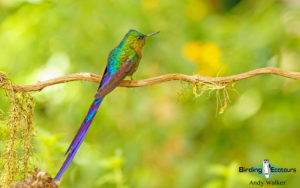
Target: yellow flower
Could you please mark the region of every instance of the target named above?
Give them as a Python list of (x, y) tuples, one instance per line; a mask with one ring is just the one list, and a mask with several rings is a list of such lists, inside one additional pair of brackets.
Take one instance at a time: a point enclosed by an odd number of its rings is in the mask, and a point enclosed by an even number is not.
[(201, 1), (197, 0), (190, 0), (187, 6), (186, 7), (186, 16), (190, 19), (194, 21), (198, 21), (200, 20), (206, 15), (207, 11), (206, 5)]
[(217, 64), (220, 60), (221, 50), (219, 46), (214, 43), (210, 42), (203, 44), (202, 47), (200, 55), (202, 57), (200, 57), (202, 61), (207, 62), (213, 63)]
[(201, 47), (201, 43), (197, 41), (192, 41), (194, 42), (188, 42), (183, 48), (182, 53), (183, 57), (191, 61), (195, 61), (199, 60), (201, 55), (200, 54), (201, 50), (202, 51)]
[(158, 0), (141, 0), (142, 6), (147, 9), (153, 9), (158, 6)]
[(198, 41), (191, 41), (193, 42), (189, 42), (183, 47), (182, 52), (183, 57), (193, 62), (197, 65), (197, 73), (208, 76), (216, 76), (222, 68), (222, 71), (226, 70), (226, 66), (225, 65), (221, 60), (221, 50), (219, 46), (215, 43), (211, 42), (205, 43), (201, 43)]

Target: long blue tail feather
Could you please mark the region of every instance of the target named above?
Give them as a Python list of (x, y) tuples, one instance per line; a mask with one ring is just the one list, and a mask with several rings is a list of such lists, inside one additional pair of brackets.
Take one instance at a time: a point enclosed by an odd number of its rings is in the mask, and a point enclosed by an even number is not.
[[(65, 155), (69, 154), (68, 155), (61, 168), (54, 179), (54, 181), (55, 181), (59, 180), (67, 168), (74, 157), (82, 142), (92, 122), (101, 103), (103, 99), (103, 96), (102, 98), (96, 99), (95, 99), (90, 107), (88, 112), (77, 133), (69, 147)], [(111, 77), (111, 76), (108, 72), (107, 74), (107, 69), (106, 67), (103, 77), (99, 86), (99, 88), (106, 84)]]
[(54, 179), (54, 181), (56, 181), (61, 178), (62, 175), (68, 167), (70, 163), (74, 157), (82, 142), (92, 122), (101, 103), (103, 99), (104, 98), (100, 98), (93, 101), (92, 105), (90, 107), (88, 112), (77, 133), (67, 151), (66, 154), (68, 154), (67, 159), (66, 159), (58, 173)]

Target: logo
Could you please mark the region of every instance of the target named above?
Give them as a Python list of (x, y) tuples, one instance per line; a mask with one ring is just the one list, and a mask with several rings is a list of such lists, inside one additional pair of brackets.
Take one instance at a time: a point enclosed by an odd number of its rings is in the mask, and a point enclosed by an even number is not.
[[(264, 159), (262, 163), (259, 165), (255, 167), (249, 167), (251, 168), (243, 167), (239, 167), (239, 172), (242, 173), (248, 172), (253, 173), (257, 175), (266, 180), (265, 183), (268, 185), (285, 185), (286, 183), (286, 181), (280, 181), (276, 179), (273, 181), (271, 181), (269, 180), (278, 174), (283, 173), (296, 173), (296, 168), (282, 168), (277, 166), (270, 163), (270, 160), (266, 159)], [(261, 185), (261, 187), (264, 183), (264, 181), (260, 180), (258, 181), (250, 181), (249, 185)]]

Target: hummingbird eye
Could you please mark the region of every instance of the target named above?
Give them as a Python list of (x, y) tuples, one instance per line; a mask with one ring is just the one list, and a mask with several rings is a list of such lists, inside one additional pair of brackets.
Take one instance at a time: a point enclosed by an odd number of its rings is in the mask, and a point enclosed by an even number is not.
[(141, 36), (138, 36), (137, 39), (140, 40), (144, 37)]

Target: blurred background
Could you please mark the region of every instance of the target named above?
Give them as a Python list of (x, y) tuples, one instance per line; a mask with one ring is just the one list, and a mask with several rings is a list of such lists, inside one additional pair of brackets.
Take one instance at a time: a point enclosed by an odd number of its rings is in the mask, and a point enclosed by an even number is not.
[[(199, 74), (207, 76), (226, 76), (268, 66), (272, 66), (291, 71), (300, 71), (300, 2), (296, 0), (188, 0), (181, 1), (163, 0), (60, 0), (0, 0), (0, 70), (7, 73), (8, 77), (16, 84), (31, 84), (59, 76), (80, 72), (103, 73), (109, 52), (118, 44), (129, 29), (135, 29), (146, 34), (161, 30), (160, 34), (147, 40), (142, 61), (134, 79), (143, 79), (168, 73)], [(176, 81), (138, 88), (118, 88), (106, 97), (79, 151), (63, 177), (61, 187), (116, 187), (120, 188), (143, 187), (155, 188), (160, 187), (202, 187), (207, 188), (230, 187), (248, 187), (250, 180), (260, 180), (256, 175), (237, 173), (240, 165), (248, 167), (260, 165), (265, 158), (277, 166), (300, 169), (300, 81), (269, 75), (264, 75), (240, 81), (228, 91), (230, 98), (227, 109), (223, 113), (219, 113), (221, 107), (215, 91), (205, 93), (197, 98), (193, 93), (193, 87), (186, 83)], [(34, 115), (35, 123), (34, 154), (31, 160), (34, 165), (55, 175), (65, 159), (64, 154), (86, 114), (98, 86), (94, 83), (79, 81), (53, 86), (32, 94), (36, 102)], [(296, 187), (300, 184), (299, 174), (276, 175), (279, 180), (286, 180), (287, 187)], [(9, 108), (1, 89), (0, 107), (4, 112)]]

